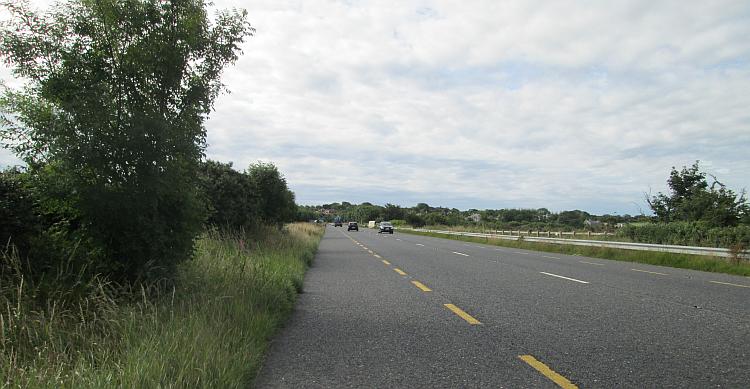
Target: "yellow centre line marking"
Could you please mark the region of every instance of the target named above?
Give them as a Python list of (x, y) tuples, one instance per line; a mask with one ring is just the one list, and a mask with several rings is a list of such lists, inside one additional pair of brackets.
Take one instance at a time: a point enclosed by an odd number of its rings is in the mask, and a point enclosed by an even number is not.
[(470, 315), (453, 304), (444, 304), (445, 307), (466, 321), (470, 324), (475, 325), (480, 324), (482, 323)]
[(368, 249), (367, 251), (371, 254), (375, 254), (374, 253), (373, 251)]
[(710, 281), (708, 282), (719, 284), (734, 286), (739, 287), (750, 288), (750, 286), (746, 285), (736, 284), (723, 282), (717, 281)]
[(543, 363), (539, 361), (531, 355), (522, 355), (518, 357), (542, 374), (551, 380), (555, 383), (562, 388), (567, 389), (577, 389), (578, 387), (568, 380), (568, 379), (557, 373), (551, 369)]
[(381, 256), (377, 254), (372, 254), (377, 258), (383, 258)]
[(432, 291), (429, 287), (418, 281), (415, 280), (411, 281), (411, 283), (424, 292), (430, 292)]
[(667, 275), (669, 274), (656, 272), (643, 270), (637, 269), (629, 269), (632, 271), (647, 273), (652, 274), (663, 275)]
[(386, 265), (391, 265), (391, 264), (390, 262), (386, 260), (382, 260), (382, 262)]
[(399, 274), (403, 276), (405, 276), (408, 274), (406, 273), (400, 269), (398, 268), (397, 268), (392, 269)]
[(578, 261), (581, 263), (589, 264), (591, 265), (604, 266), (604, 264), (598, 263), (589, 262), (585, 261)]

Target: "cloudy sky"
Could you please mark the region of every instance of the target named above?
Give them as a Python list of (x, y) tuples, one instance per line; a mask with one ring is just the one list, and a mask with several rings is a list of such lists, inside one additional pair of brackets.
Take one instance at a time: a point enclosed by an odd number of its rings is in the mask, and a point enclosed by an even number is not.
[[(257, 160), (273, 162), (283, 171), (300, 204), (318, 204), (343, 201), (412, 206), (419, 202), (462, 209), (546, 207), (554, 211), (580, 209), (599, 214), (647, 212), (643, 193), (665, 191), (669, 170), (701, 160), (704, 169), (736, 191), (750, 186), (750, 3), (746, 1), (432, 1), (301, 1), (215, 1), (217, 8), (243, 7), (257, 33), (245, 43), (243, 57), (223, 77), (232, 93), (220, 97), (208, 123), (208, 158), (232, 162), (240, 169)], [(8, 151), (0, 151), (0, 164), (14, 163)]]

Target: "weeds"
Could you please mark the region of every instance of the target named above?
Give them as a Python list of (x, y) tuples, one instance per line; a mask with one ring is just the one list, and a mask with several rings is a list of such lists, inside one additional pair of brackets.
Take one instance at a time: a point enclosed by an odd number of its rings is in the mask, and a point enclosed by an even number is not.
[(115, 285), (97, 277), (71, 285), (60, 284), (56, 290), (41, 293), (40, 288), (48, 288), (55, 283), (34, 284), (29, 282), (17, 270), (22, 263), (12, 251), (3, 253), (3, 272), (0, 287), (0, 387), (247, 387), (257, 372), (268, 340), (292, 310), (297, 292), (301, 291), (305, 268), (311, 262), (323, 231), (318, 225), (292, 224), (283, 230), (263, 229), (252, 236), (209, 231), (198, 241), (194, 258), (180, 265), (175, 282), (159, 282), (127, 286)]

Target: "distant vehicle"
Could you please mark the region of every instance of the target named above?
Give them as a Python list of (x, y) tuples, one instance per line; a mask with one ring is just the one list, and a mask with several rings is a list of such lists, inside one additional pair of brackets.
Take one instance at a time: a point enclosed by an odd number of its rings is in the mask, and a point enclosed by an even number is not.
[(376, 222), (374, 221), (369, 221), (368, 224), (368, 228), (375, 228), (376, 224)]
[(348, 231), (349, 231), (353, 230), (358, 231), (358, 226), (357, 222), (349, 222), (348, 225)]
[(339, 216), (334, 219), (334, 227), (342, 227), (342, 222)]
[(381, 222), (379, 225), (379, 233), (388, 233), (393, 234), (394, 229), (392, 224), (389, 222)]

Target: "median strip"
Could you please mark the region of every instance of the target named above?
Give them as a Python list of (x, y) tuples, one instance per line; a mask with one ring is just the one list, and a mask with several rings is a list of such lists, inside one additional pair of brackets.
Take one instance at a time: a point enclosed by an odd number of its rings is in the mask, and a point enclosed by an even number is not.
[(482, 323), (470, 315), (453, 304), (444, 304), (445, 307), (450, 310), (455, 314), (463, 319), (467, 322), (472, 325), (477, 325)]
[(724, 282), (716, 281), (710, 281), (708, 282), (719, 284), (734, 286), (739, 287), (750, 288), (750, 286), (746, 285), (736, 284)]
[(662, 275), (667, 275), (669, 274), (656, 272), (651, 271), (636, 269), (629, 269), (632, 271), (647, 273), (651, 274)]
[(530, 355), (520, 355), (519, 358), (549, 379), (562, 388), (567, 389), (576, 389), (579, 388), (566, 378), (551, 369), (546, 365)]
[(469, 257), (469, 255), (467, 254), (462, 253), (458, 252), (452, 251), (452, 253), (463, 256)]
[(550, 276), (568, 280), (576, 282), (585, 284), (589, 284), (589, 282), (584, 281), (576, 279), (563, 276), (545, 272), (541, 272), (539, 273), (544, 274)]
[(406, 273), (400, 269), (398, 268), (394, 268), (393, 270), (397, 273), (403, 276), (405, 276), (408, 274)]
[(415, 280), (411, 281), (411, 283), (424, 292), (430, 292), (432, 291), (429, 287), (418, 281)]

